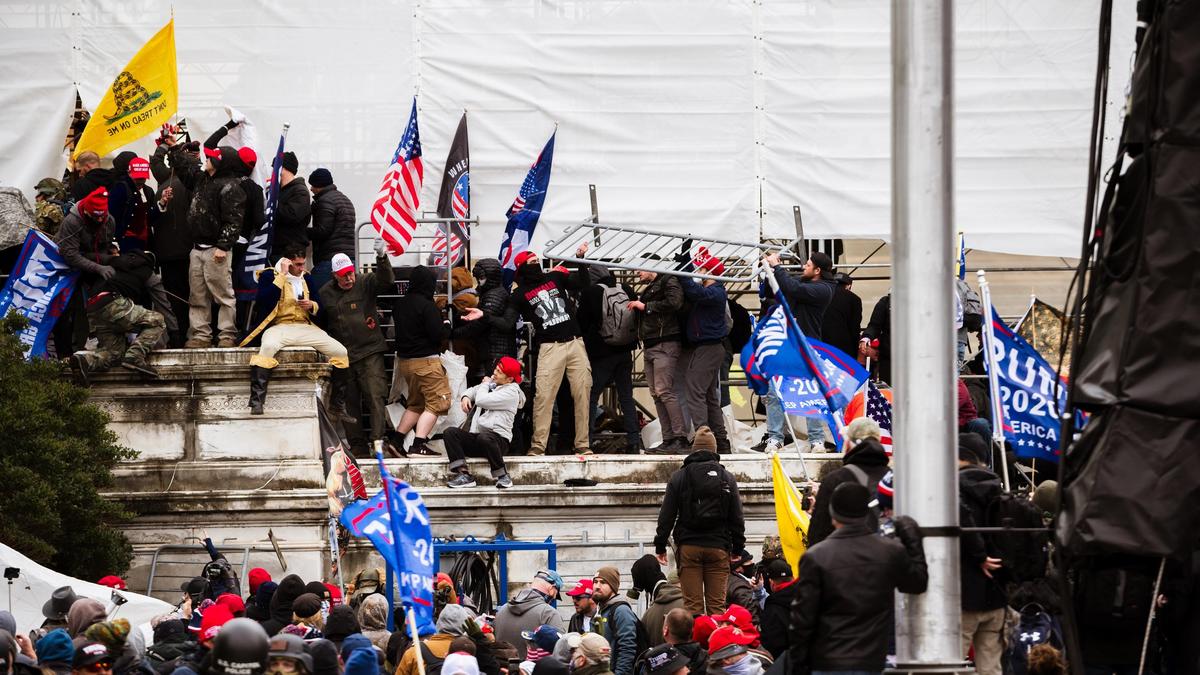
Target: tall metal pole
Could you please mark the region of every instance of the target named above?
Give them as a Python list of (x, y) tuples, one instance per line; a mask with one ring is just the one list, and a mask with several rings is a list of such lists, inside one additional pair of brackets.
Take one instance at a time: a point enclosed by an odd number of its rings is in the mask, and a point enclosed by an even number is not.
[(924, 542), (930, 580), (926, 594), (897, 596), (897, 670), (904, 672), (957, 672), (964, 671), (960, 632), (959, 542), (953, 528), (958, 525), (954, 359), (955, 355), (953, 280), (952, 137), (952, 82), (953, 10), (950, 0), (892, 0), (892, 214), (893, 280), (892, 308), (893, 372), (896, 390), (895, 425), (897, 512), (914, 517), (923, 528), (939, 528), (926, 534)]

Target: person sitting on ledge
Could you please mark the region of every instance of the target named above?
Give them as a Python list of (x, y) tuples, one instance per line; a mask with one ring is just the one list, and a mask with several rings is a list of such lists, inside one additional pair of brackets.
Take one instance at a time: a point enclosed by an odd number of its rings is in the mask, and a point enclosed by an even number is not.
[(262, 270), (258, 276), (258, 288), (255, 303), (257, 315), (262, 317), (258, 325), (242, 342), (240, 346), (246, 346), (261, 334), (262, 338), (259, 353), (251, 357), (251, 390), (249, 404), (252, 415), (262, 415), (271, 371), (279, 364), (274, 355), (281, 349), (292, 346), (312, 347), (327, 357), (334, 370), (332, 376), (335, 381), (345, 378), (349, 372), (348, 352), (344, 346), (314, 324), (320, 305), (310, 299), (311, 277), (304, 272), (305, 256), (304, 251), (294, 250), (286, 253), (276, 264), (274, 268)]
[(466, 466), (465, 457), (487, 457), (497, 488), (506, 489), (513, 486), (503, 461), (512, 437), (512, 428), (517, 411), (525, 404), (526, 398), (521, 388), (521, 363), (512, 357), (505, 356), (500, 358), (491, 377), (485, 377), (480, 384), (463, 392), (460, 401), (463, 411), (469, 414), (474, 409), (469, 432), (454, 426), (444, 430), (444, 440), (450, 462), (450, 472), (455, 475), (447, 484), (453, 488), (473, 487), (477, 484)]

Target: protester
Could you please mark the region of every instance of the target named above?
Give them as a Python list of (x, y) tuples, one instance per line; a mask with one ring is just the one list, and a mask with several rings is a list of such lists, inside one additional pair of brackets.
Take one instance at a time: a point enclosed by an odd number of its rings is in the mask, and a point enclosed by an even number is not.
[(436, 622), (436, 633), (421, 641), (418, 645), (410, 646), (404, 653), (394, 675), (424, 675), (417, 670), (416, 650), (421, 649), (425, 663), (428, 664), (435, 659), (445, 659), (449, 653), (451, 644), (455, 638), (466, 634), (465, 623), (476, 616), (469, 609), (460, 605), (446, 605)]
[(68, 631), (73, 639), (82, 636), (90, 626), (107, 620), (107, 612), (104, 605), (95, 599), (83, 597), (72, 604), (66, 618)]
[(639, 621), (627, 598), (618, 594), (620, 587), (620, 574), (617, 568), (605, 565), (599, 569), (593, 579), (593, 597), (599, 607), (599, 627), (594, 624), (593, 630), (607, 639), (610, 646), (612, 672), (616, 675), (632, 675), (634, 663), (638, 655)]
[(880, 672), (884, 669), (892, 627), (895, 590), (905, 593), (923, 593), (927, 587), (928, 575), (919, 527), (910, 517), (902, 516), (896, 519), (896, 532), (899, 540), (878, 536), (874, 528), (868, 526), (870, 491), (858, 482), (846, 482), (836, 487), (828, 505), (836, 531), (824, 541), (809, 548), (801, 558), (795, 600), (792, 605), (790, 658), (796, 671), (853, 671)]
[(628, 305), (638, 297), (628, 284), (619, 284), (608, 269), (597, 264), (588, 268), (591, 284), (582, 291), (578, 318), (592, 372), (592, 382), (589, 402), (590, 442), (593, 448), (598, 440), (595, 427), (599, 413), (598, 406), (601, 394), (610, 385), (614, 385), (621, 413), (621, 420), (625, 434), (624, 454), (643, 454), (638, 412), (633, 394), (633, 351), (638, 345), (636, 323), (637, 315)]
[(362, 634), (368, 638), (377, 647), (386, 652), (387, 644), (391, 634), (387, 629), (387, 622), (388, 606), (386, 596), (376, 593), (364, 597), (358, 607), (357, 618)]
[(791, 607), (797, 596), (798, 587), (794, 578), (791, 566), (785, 559), (775, 559), (769, 562), (764, 571), (764, 575), (770, 587), (770, 593), (767, 597), (761, 610), (759, 623), (762, 646), (777, 660), (789, 649), (792, 643), (792, 634), (789, 629)]
[(992, 427), (989, 421), (979, 416), (966, 384), (960, 377), (957, 381), (957, 413), (958, 429), (960, 433), (968, 432), (977, 434), (989, 447), (992, 442)]
[[(149, 364), (147, 357), (161, 338), (166, 328), (165, 318), (157, 312), (146, 309), (136, 302), (144, 298), (147, 281), (153, 273), (154, 262), (152, 254), (136, 251), (123, 254), (114, 246), (107, 259), (107, 267), (114, 271), (111, 277), (92, 286), (92, 291), (85, 303), (89, 324), (97, 339), (96, 349), (92, 352), (82, 352), (72, 355), (72, 361), (86, 381), (90, 374), (103, 372), (116, 365), (156, 378), (158, 372)], [(134, 336), (132, 344), (126, 340), (129, 334)]]
[(891, 383), (890, 367), (891, 363), (891, 342), (890, 319), (891, 313), (890, 292), (878, 300), (873, 309), (871, 315), (859, 341), (858, 352), (861, 361), (871, 359), (872, 375), (886, 383)]
[[(334, 279), (319, 290), (326, 329), (331, 337), (343, 345), (348, 353), (350, 368), (340, 380), (332, 383), (331, 407), (335, 415), (345, 415), (349, 403), (349, 418), (355, 422), (347, 427), (352, 446), (363, 447), (362, 430), (358, 423), (363, 399), (367, 401), (370, 418), (370, 433), (366, 440), (375, 454), (385, 449), (384, 438), (387, 420), (386, 405), (388, 385), (385, 358), (387, 342), (381, 326), (377, 305), (379, 295), (394, 293), (394, 273), (383, 242), (381, 238), (375, 242), (376, 271), (359, 276), (352, 260), (343, 254), (336, 254), (331, 262)], [(389, 454), (399, 454), (389, 443)]]
[(694, 614), (717, 614), (724, 611), (730, 552), (743, 549), (745, 544), (745, 525), (740, 497), (735, 479), (719, 462), (716, 440), (709, 428), (701, 426), (695, 433), (692, 452), (668, 481), (660, 510), (654, 543), (656, 556), (662, 566), (667, 564), (666, 550), (668, 537), (674, 541), (680, 583), (686, 608)]
[[(347, 637), (354, 634), (360, 634), (362, 630), (354, 609), (346, 605), (338, 605), (329, 608), (324, 623), (323, 633), (325, 638), (331, 641), (340, 648)], [(386, 639), (383, 646), (386, 647)]]
[[(726, 288), (722, 282), (707, 278), (699, 285), (691, 277), (682, 277), (681, 284), (684, 296), (691, 305), (686, 322), (686, 339), (689, 346), (686, 370), (686, 403), (692, 424), (696, 427), (707, 426), (715, 438), (717, 453), (729, 453), (731, 448), (724, 421), (724, 415), (719, 398), (719, 390), (715, 385), (726, 356), (726, 350), (723, 343), (729, 332)], [(721, 275), (725, 268), (718, 258), (711, 256), (702, 271), (715, 275)]]
[(580, 635), (571, 635), (568, 645), (572, 648), (570, 666), (572, 675), (615, 675), (610, 668), (610, 656), (611, 648), (608, 641), (601, 636), (594, 633), (587, 633)]
[[(178, 129), (166, 129), (160, 139), (156, 149), (150, 158), (150, 168), (158, 186), (155, 198), (166, 205), (155, 224), (151, 242), (164, 288), (167, 293), (178, 328), (170, 338), (170, 347), (177, 348), (184, 346), (189, 319), (189, 300), (190, 294), (189, 259), (194, 243), (188, 223), (188, 213), (192, 202), (193, 194), (173, 162), (182, 160), (198, 167), (198, 152), (183, 147), (179, 153), (172, 152), (176, 142), (174, 134)], [(162, 199), (170, 193), (170, 200)]]
[[(960, 558), (963, 652), (973, 647), (976, 672), (982, 675), (1000, 675), (1004, 643), (1003, 632), (1007, 610), (1007, 596), (993, 575), (1003, 563), (992, 539), (977, 533), (964, 533), (961, 540)], [(985, 526), (990, 505), (1003, 492), (999, 476), (985, 467), (990, 449), (975, 433), (960, 433), (958, 439), (959, 522), (962, 527)]]
[(585, 578), (579, 580), (566, 594), (572, 601), (575, 611), (568, 623), (567, 631), (571, 633), (579, 633), (592, 632), (592, 627), (599, 607), (593, 598), (594, 585), (591, 579)]
[(521, 387), (521, 363), (515, 359), (505, 356), (500, 359), (490, 377), (485, 377), (481, 383), (463, 392), (460, 402), (463, 412), (471, 416), (468, 432), (456, 427), (447, 428), (444, 433), (444, 441), (450, 463), (450, 470), (454, 477), (447, 483), (451, 488), (473, 487), (477, 484), (466, 466), (466, 457), (486, 457), (497, 488), (506, 489), (513, 486), (504, 462), (513, 434), (513, 425), (517, 411), (523, 407), (526, 399)]
[(44, 672), (48, 671), (54, 675), (65, 675), (71, 671), (74, 654), (74, 646), (70, 636), (65, 629), (59, 628), (51, 631), (37, 641), (35, 646), (37, 658), (37, 664)]
[(638, 271), (639, 281), (646, 284), (639, 299), (630, 300), (628, 307), (640, 313), (638, 336), (643, 345), (644, 375), (654, 403), (663, 439), (662, 443), (651, 451), (661, 455), (685, 452), (688, 448), (683, 410), (675, 391), (675, 372), (682, 348), (678, 315), (683, 305), (683, 290), (677, 276), (644, 271)]
[(308, 228), (311, 220), (312, 198), (304, 178), (298, 175), (299, 163), (295, 152), (288, 151), (283, 153), (280, 165), (279, 180), (280, 188), (277, 208), (275, 213), (272, 246), (272, 260), (281, 256), (284, 250), (306, 249), (309, 244)]
[(61, 181), (48, 177), (40, 180), (35, 186), (35, 203), (34, 207), (36, 216), (35, 227), (40, 231), (52, 238), (55, 236), (69, 206), (66, 201), (66, 190)]
[(153, 191), (145, 184), (150, 176), (150, 161), (133, 155), (129, 160), (125, 171), (118, 176), (109, 189), (110, 212), (114, 218), (116, 239), (124, 251), (145, 251), (151, 243), (151, 235), (163, 210), (171, 199), (173, 191), (167, 191), (156, 201)]
[(291, 633), (307, 640), (325, 637), (324, 633), (325, 623), (322, 611), (322, 601), (320, 597), (310, 592), (305, 592), (298, 596), (292, 603), (293, 614), (291, 623), (283, 629), (283, 632)]
[(653, 675), (687, 675), (690, 671), (688, 667), (689, 658), (670, 644), (662, 644), (651, 648), (639, 659), (639, 663), (642, 667), (641, 671)]
[(522, 631), (522, 637), (526, 643), (526, 659), (520, 666), (521, 670), (527, 672), (532, 670), (532, 666), (544, 658), (551, 658), (554, 648), (563, 635), (560, 630), (553, 626), (547, 625), (541, 625), (535, 631)]
[(757, 598), (757, 590), (754, 580), (741, 573), (745, 565), (752, 560), (752, 556), (747, 550), (743, 549), (731, 555), (729, 564), (730, 570), (727, 580), (726, 589), (726, 603), (728, 607), (737, 606), (747, 609), (754, 625), (759, 624), (759, 604)]
[(734, 626), (722, 626), (714, 631), (709, 639), (708, 654), (711, 673), (714, 668), (720, 668), (718, 672), (730, 675), (762, 675), (767, 664), (760, 655), (750, 653), (749, 645), (754, 639)]
[(531, 631), (544, 624), (560, 629), (564, 626), (561, 617), (549, 603), (558, 598), (562, 591), (563, 581), (557, 572), (543, 569), (538, 571), (528, 588), (520, 592), (497, 611), (494, 626), (496, 640), (508, 642), (515, 646), (522, 661), (526, 656), (526, 648), (521, 634), (526, 631)]
[[(842, 466), (826, 475), (821, 481), (817, 493), (808, 535), (808, 545), (812, 546), (828, 537), (834, 530), (829, 508), (830, 501), (836, 487), (843, 483), (854, 482), (864, 486), (873, 494), (879, 481), (888, 469), (889, 458), (880, 440), (882, 432), (877, 422), (867, 417), (861, 417), (852, 421), (844, 431), (846, 450), (842, 460)], [(871, 523), (869, 527), (875, 528), (878, 523)]]
[(684, 607), (682, 590), (679, 585), (677, 575), (673, 572), (670, 580), (664, 575), (658, 560), (654, 555), (647, 554), (636, 560), (631, 569), (634, 591), (639, 593), (644, 590), (648, 593), (647, 606), (641, 618), (650, 646), (656, 646), (662, 643), (663, 624), (667, 613), (674, 609)]
[[(690, 612), (681, 608), (675, 608), (665, 614), (662, 632), (662, 642), (672, 646), (688, 658), (688, 667), (690, 673), (702, 674), (707, 672), (707, 647), (692, 639), (695, 622)], [(711, 618), (703, 617), (710, 622)]]
[(76, 647), (72, 662), (72, 674), (77, 675), (111, 675), (115, 658), (104, 644), (93, 641), (89, 641), (85, 639)]
[(308, 231), (313, 250), (313, 265), (312, 274), (316, 288), (322, 288), (332, 277), (332, 257), (339, 253), (349, 256), (355, 256), (356, 218), (354, 205), (348, 197), (338, 189), (329, 170), (325, 168), (318, 168), (309, 175), (308, 182), (314, 196), (311, 208), (311, 224)]
[[(591, 368), (576, 317), (576, 307), (569, 291), (582, 289), (588, 285), (587, 271), (579, 270), (571, 273), (557, 269), (548, 273), (542, 270), (539, 259), (533, 251), (524, 251), (516, 255), (516, 286), (512, 295), (512, 300), (523, 318), (535, 327), (536, 370), (533, 376), (536, 386), (533, 409), (533, 432), (529, 455), (543, 455), (548, 441), (555, 399), (565, 374), (569, 385), (574, 407), (574, 449), (579, 454), (590, 454), (588, 402), (591, 390)], [(576, 257), (584, 257), (588, 248), (585, 242), (576, 252)]]
[(496, 258), (482, 258), (477, 260), (472, 271), (477, 283), (476, 290), (479, 296), (478, 307), (483, 314), (476, 335), (479, 370), (475, 377), (481, 378), (489, 372), (488, 368), (505, 356), (516, 357), (516, 326), (519, 312), (511, 301), (508, 286), (503, 283), (503, 270)]
[(42, 613), (45, 620), (39, 628), (38, 633), (43, 636), (58, 628), (67, 628), (67, 617), (70, 609), (77, 600), (81, 599), (70, 586), (64, 586), (55, 589), (48, 600), (43, 604)]
[(329, 358), (330, 365), (335, 369), (349, 369), (348, 354), (345, 347), (316, 325), (320, 305), (310, 298), (313, 278), (304, 272), (305, 254), (300, 251), (293, 251), (276, 263), (275, 267), (263, 270), (258, 274), (258, 289), (255, 302), (257, 326), (241, 343), (246, 346), (261, 334), (261, 345), (258, 353), (250, 358), (250, 372), (251, 388), (249, 403), (252, 415), (262, 415), (271, 373), (279, 363), (275, 356), (284, 347), (311, 347)]
[(830, 302), (826, 308), (821, 325), (821, 340), (838, 349), (847, 355), (853, 357), (857, 354), (858, 342), (861, 335), (862, 309), (862, 299), (852, 291), (854, 280), (849, 274), (838, 273), (834, 276), (835, 286)]
[(302, 579), (294, 573), (286, 576), (280, 581), (270, 602), (270, 618), (261, 624), (268, 635), (275, 635), (285, 627), (291, 624), (294, 611), (293, 605), (295, 600), (303, 594), (305, 585)]
[(70, 194), (72, 201), (79, 202), (100, 188), (108, 188), (115, 178), (113, 170), (100, 167), (100, 158), (98, 154), (92, 151), (83, 151), (75, 158), (75, 171), (76, 177), (70, 186)]

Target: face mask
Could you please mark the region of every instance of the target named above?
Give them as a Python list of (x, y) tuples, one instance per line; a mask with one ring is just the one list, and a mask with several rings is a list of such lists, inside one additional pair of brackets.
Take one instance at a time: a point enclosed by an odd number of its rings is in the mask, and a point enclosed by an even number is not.
[(752, 657), (745, 656), (738, 661), (732, 664), (723, 667), (724, 672), (730, 675), (747, 675), (755, 670), (752, 667), (753, 661)]

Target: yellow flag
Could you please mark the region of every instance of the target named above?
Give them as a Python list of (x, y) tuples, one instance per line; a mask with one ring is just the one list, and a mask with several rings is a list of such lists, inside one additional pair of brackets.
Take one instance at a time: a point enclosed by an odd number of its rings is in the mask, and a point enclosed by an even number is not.
[(810, 520), (808, 513), (803, 510), (802, 497), (791, 480), (785, 473), (778, 454), (772, 454), (772, 476), (774, 501), (781, 545), (783, 549), (784, 557), (792, 568), (793, 574), (799, 576), (799, 561), (807, 547), (807, 537)]
[(100, 156), (158, 130), (177, 110), (178, 87), (173, 18), (140, 49), (115, 79), (91, 117), (77, 144), (75, 158), (83, 151), (94, 151)]

